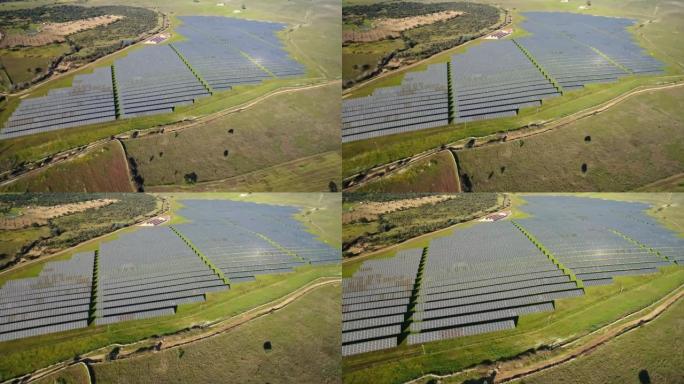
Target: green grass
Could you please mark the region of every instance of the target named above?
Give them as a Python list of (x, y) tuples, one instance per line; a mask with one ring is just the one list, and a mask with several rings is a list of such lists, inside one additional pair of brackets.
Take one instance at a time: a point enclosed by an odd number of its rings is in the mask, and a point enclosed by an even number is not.
[(456, 372), (485, 361), (491, 361), (514, 356), (530, 349), (557, 343), (562, 340), (574, 339), (608, 324), (626, 315), (650, 305), (684, 283), (684, 267), (670, 266), (653, 275), (615, 278), (615, 283), (607, 286), (587, 288), (584, 297), (556, 300), (556, 309), (552, 312), (521, 316), (516, 329), (413, 346), (404, 345), (392, 350), (353, 356), (343, 359), (344, 383), (362, 383), (369, 382), (398, 383), (413, 379), (426, 373), (445, 374)]
[[(182, 185), (186, 174), (196, 172), (199, 183), (230, 178), (299, 159), (339, 149), (339, 121), (330, 117), (340, 115), (340, 104), (333, 99), (339, 96), (339, 84), (332, 84), (317, 88), (274, 96), (249, 109), (223, 117), (183, 131), (148, 136), (124, 141), (128, 156), (135, 158), (139, 172), (147, 186)], [(328, 179), (322, 190), (327, 190)], [(316, 167), (309, 163), (308, 167)]]
[[(284, 308), (261, 318), (253, 320), (226, 333), (184, 346), (135, 358), (92, 365), (98, 383), (141, 383), (158, 382), (177, 383), (224, 382), (257, 383), (271, 382), (286, 383), (339, 383), (341, 374), (341, 341), (340, 322), (341, 289), (339, 283), (319, 288), (298, 299)], [(265, 351), (262, 344), (267, 341), (271, 342), (272, 350)]]
[(344, 81), (353, 80), (357, 78), (365, 72), (371, 72), (376, 70), (379, 60), (394, 51), (404, 48), (405, 45), (402, 39), (394, 39), (363, 43), (353, 43), (345, 45), (342, 49), (342, 77)]
[(453, 155), (447, 150), (445, 150), (430, 156), (384, 177), (369, 182), (356, 189), (355, 192), (382, 192), (389, 193), (412, 192), (460, 192), (460, 183), (457, 172), (456, 165)]
[(6, 379), (30, 372), (57, 362), (70, 359), (77, 355), (116, 343), (125, 344), (156, 335), (172, 333), (188, 327), (209, 321), (215, 321), (240, 314), (250, 309), (277, 299), (295, 290), (320, 277), (331, 276), (339, 276), (339, 264), (330, 266), (306, 266), (297, 268), (295, 272), (285, 275), (257, 276), (257, 281), (239, 284), (224, 292), (207, 294), (207, 302), (180, 306), (176, 315), (129, 322), (124, 322), (106, 326), (92, 326), (87, 328), (0, 343), (0, 379)]
[(85, 364), (79, 363), (57, 372), (46, 376), (33, 382), (36, 384), (91, 384), (90, 375)]
[(45, 227), (19, 229), (17, 230), (0, 230), (0, 262), (4, 263), (13, 260), (15, 255), (27, 244), (41, 237), (50, 235), (50, 229), (44, 226)]
[(681, 367), (684, 362), (679, 342), (684, 336), (684, 328), (681, 323), (684, 318), (684, 300), (680, 299), (656, 319), (646, 325), (610, 341), (589, 354), (555, 368), (550, 369), (514, 382), (527, 384), (556, 383), (562, 384), (589, 383), (613, 383), (645, 382), (643, 378), (649, 377), (652, 383), (675, 383), (683, 379)]
[[(475, 191), (625, 191), (635, 189), (679, 173), (684, 172), (684, 86), (634, 96), (600, 114), (591, 116), (552, 131), (524, 139), (477, 148), (458, 151), (462, 174), (467, 174)], [(583, 173), (581, 169), (582, 164), (587, 164), (587, 172)], [(591, 141), (584, 141), (588, 135)]]
[(341, 176), (340, 172), (342, 160), (341, 155), (337, 150), (280, 164), (226, 179), (186, 185), (146, 186), (145, 191), (152, 192), (191, 191), (196, 192), (225, 192), (232, 191), (255, 192), (275, 192), (279, 191), (300, 192), (312, 192), (328, 190), (332, 180), (339, 189), (341, 185)]

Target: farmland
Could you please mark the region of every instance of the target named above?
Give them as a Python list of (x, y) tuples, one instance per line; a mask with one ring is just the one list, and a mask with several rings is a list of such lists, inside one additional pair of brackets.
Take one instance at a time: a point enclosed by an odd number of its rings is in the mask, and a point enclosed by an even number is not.
[(641, 204), (641, 195), (593, 194), (598, 198), (540, 195), (512, 196), (514, 215), (507, 220), (458, 226), (426, 238), (405, 242), (401, 246), (344, 263), (343, 298), (343, 368), (345, 382), (404, 382), (428, 373), (439, 375), (458, 373), (454, 378), (485, 379), (486, 371), (463, 371), (480, 363), (489, 366), (527, 351), (543, 360), (545, 351), (552, 351), (646, 307), (675, 290), (684, 282), (681, 264), (684, 258), (681, 228), (675, 232), (664, 226), (663, 217), (681, 217), (681, 196), (664, 195)]
[[(194, 325), (197, 331), (210, 331), (222, 321), (283, 297), (322, 278), (339, 276), (340, 252), (334, 239), (339, 237), (339, 211), (323, 209), (340, 200), (333, 195), (306, 196), (251, 195), (233, 200), (211, 194), (193, 196), (191, 200), (183, 198), (169, 198), (173, 219), (167, 225), (136, 228), (105, 237), (88, 246), (73, 248), (65, 257), (39, 264), (41, 268), (28, 276), (20, 268), (4, 277), (2, 338), (7, 341), (0, 344), (0, 353), (3, 357), (0, 372), (4, 379), (34, 371), (50, 364), (90, 353), (94, 357), (102, 353), (117, 357), (119, 346), (112, 352), (110, 345), (143, 342), (154, 335), (183, 336), (176, 332)], [(27, 312), (23, 300), (35, 300), (48, 294), (45, 287), (59, 285), (59, 290), (50, 289), (49, 299)], [(6, 320), (8, 315), (20, 316), (26, 321), (19, 323)], [(328, 360), (320, 363), (336, 364)]]
[[(617, 5), (613, 2), (602, 3), (584, 10), (577, 9), (577, 4), (546, 1), (514, 1), (505, 5), (512, 9), (514, 34), (501, 40), (473, 42), (436, 56), (412, 68), (387, 75), (351, 90), (343, 108), (344, 129), (348, 132), (343, 149), (343, 177), (349, 178), (360, 172), (452, 143), (460, 147), (472, 138), (490, 140), (522, 128), (553, 128), (540, 135), (552, 135), (555, 120), (582, 110), (589, 109), (637, 89), (677, 83), (680, 79), (682, 50), (664, 31), (680, 28), (675, 21), (682, 13), (681, 2), (671, 2), (660, 4), (638, 1)], [(416, 93), (415, 78), (446, 65), (450, 68), (451, 99)], [(486, 81), (492, 81), (502, 87), (494, 69), (502, 63), (511, 74), (505, 80), (511, 83), (507, 90), (501, 89), (486, 100), (476, 95)], [(543, 76), (535, 87), (526, 89), (525, 94), (515, 100), (505, 99), (515, 90), (514, 81), (526, 76), (531, 82), (534, 70)], [(573, 74), (568, 67), (575, 60), (586, 62), (593, 54), (600, 65), (590, 71)], [(398, 92), (408, 99), (421, 97), (420, 106), (413, 101), (409, 119), (401, 112), (404, 100), (387, 96)], [(554, 46), (564, 46), (564, 55), (556, 60), (545, 52), (552, 40)], [(354, 104), (376, 108), (369, 119), (360, 118), (365, 114), (353, 108)], [(630, 141), (635, 143), (648, 140), (646, 132), (629, 132)], [(559, 175), (541, 168), (535, 179), (552, 179)], [(633, 188), (639, 187), (634, 173), (624, 172), (617, 178), (632, 181)], [(644, 164), (648, 174), (662, 169), (658, 163)], [(470, 112), (479, 113), (477, 108), (488, 108), (482, 118), (470, 119)], [(557, 40), (554, 31), (574, 36), (569, 41)], [(607, 34), (593, 34), (598, 30), (609, 31), (616, 43), (611, 44)], [(506, 59), (487, 62), (483, 59), (492, 55)], [(434, 84), (420, 79), (427, 84), (423, 89), (433, 92)], [(477, 173), (486, 175), (491, 171), (478, 168)], [(448, 107), (445, 124), (443, 107)], [(507, 109), (515, 105), (521, 106), (515, 111)], [(549, 11), (562, 11), (571, 13), (543, 13)], [(556, 22), (549, 22), (556, 14), (559, 18)], [(678, 120), (670, 117), (670, 126)], [(568, 154), (577, 162), (579, 156)], [(383, 106), (387, 109), (385, 114), (380, 113)], [(588, 15), (613, 16), (605, 18)]]
[[(273, 128), (282, 138), (288, 135), (282, 123), (291, 121), (263, 111), (278, 107), (285, 95), (326, 85), (339, 87), (340, 47), (327, 42), (339, 40), (339, 5), (328, 2), (313, 3), (296, 1), (281, 4), (265, 1), (242, 10), (239, 5), (194, 4), (183, 1), (153, 2), (137, 1), (136, 5), (158, 9), (169, 17), (171, 38), (160, 44), (135, 45), (100, 60), (74, 73), (52, 80), (30, 92), (29, 103), (55, 102), (66, 97), (73, 99), (70, 105), (81, 109), (76, 118), (70, 111), (54, 126), (36, 126), (49, 123), (51, 118), (44, 116), (32, 121), (31, 130), (15, 132), (15, 137), (0, 141), (2, 152), (0, 163), (4, 178), (20, 179), (26, 171), (44, 166), (46, 160), (67, 155), (80, 148), (90, 151), (117, 137), (132, 138), (143, 132), (203, 126), (210, 120), (248, 110), (260, 111), (260, 116), (279, 123)], [(305, 169), (320, 175), (321, 179), (313, 179), (308, 183), (300, 177), (301, 190), (327, 190), (331, 181), (341, 184), (332, 168), (340, 166), (332, 162), (339, 147), (329, 148), (333, 143), (321, 142), (325, 150), (306, 148), (292, 156), (278, 156), (278, 149), (289, 144), (259, 136), (260, 147), (247, 161), (230, 164), (230, 151), (240, 151), (235, 148), (217, 148), (215, 163), (224, 168), (203, 176), (203, 181), (231, 184), (241, 190), (243, 177), (248, 186), (249, 175), (259, 172), (269, 178), (278, 177), (278, 169), (268, 173), (272, 166), (298, 175), (287, 167), (297, 161), (297, 170)], [(0, 115), (1, 120), (10, 119), (12, 115), (31, 116), (33, 109), (11, 96)], [(179, 188), (189, 186), (185, 181), (185, 172), (178, 177), (171, 168), (168, 173), (159, 177), (169, 181), (149, 185), (167, 187), (173, 183)], [(250, 190), (279, 190), (285, 182), (278, 180)], [(329, 112), (336, 104), (319, 99), (317, 105)], [(317, 169), (314, 155), (328, 155)], [(76, 93), (89, 88), (89, 102)], [(179, 164), (183, 168), (191, 168), (187, 155)], [(227, 61), (231, 63), (229, 71), (215, 64)], [(139, 64), (154, 61), (164, 63), (155, 67)], [(212, 190), (198, 182), (197, 190)], [(225, 48), (230, 41), (236, 51)], [(40, 134), (18, 135), (39, 130)], [(29, 121), (20, 119), (15, 123), (20, 125)], [(96, 7), (105, 2), (91, 1)], [(227, 149), (229, 153), (228, 162), (223, 154)], [(159, 155), (151, 147), (147, 152)], [(311, 107), (303, 102), (297, 106)], [(45, 189), (36, 184), (35, 190)], [(174, 81), (167, 73), (174, 73)], [(188, 134), (184, 141), (192, 141)], [(146, 81), (135, 81), (143, 76)]]

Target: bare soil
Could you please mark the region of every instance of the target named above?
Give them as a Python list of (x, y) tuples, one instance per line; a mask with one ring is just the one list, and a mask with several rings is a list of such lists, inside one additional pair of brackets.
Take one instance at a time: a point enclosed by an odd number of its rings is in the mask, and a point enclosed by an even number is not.
[(374, 28), (366, 31), (353, 31), (355, 30), (344, 31), (343, 36), (344, 42), (370, 42), (385, 39), (396, 38), (400, 37), (402, 31), (454, 18), (463, 14), (463, 12), (451, 11), (443, 11), (424, 15), (401, 18), (384, 18), (376, 19), (373, 23)]
[(354, 206), (354, 211), (343, 213), (343, 222), (344, 224), (356, 221), (364, 218), (370, 221), (376, 220), (380, 215), (396, 211), (417, 207), (428, 204), (434, 204), (454, 198), (454, 195), (435, 195), (431, 196), (427, 196), (411, 199), (404, 199), (385, 202), (365, 202)]

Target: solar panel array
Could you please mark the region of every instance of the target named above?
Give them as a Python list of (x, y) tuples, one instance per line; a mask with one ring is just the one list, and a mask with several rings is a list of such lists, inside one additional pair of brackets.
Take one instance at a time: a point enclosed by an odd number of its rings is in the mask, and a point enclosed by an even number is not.
[(290, 57), (276, 34), (287, 26), (280, 23), (269, 23), (235, 19), (228, 23), (221, 17), (209, 17), (187, 16), (181, 18), (183, 24), (177, 30), (190, 40), (173, 44), (204, 80), (215, 90), (229, 89), (236, 85), (257, 83), (274, 76), (279, 77), (299, 76), (304, 74), (304, 67)]
[(381, 88), (374, 91), (372, 95), (366, 97), (344, 100), (342, 112), (342, 141), (346, 142), (446, 125), (449, 123), (449, 103), (447, 66), (443, 64), (435, 64), (428, 67), (425, 71), (411, 72), (406, 74), (400, 86)]
[(430, 244), (415, 312), (410, 328), (412, 333), (406, 342), (412, 344), (512, 328), (520, 315), (553, 310), (555, 299), (582, 295), (584, 291), (538, 249), (510, 222), (501, 222), (479, 225), (455, 231), (452, 235), (434, 240)]
[(402, 326), (408, 316), (409, 305), (422, 256), (422, 249), (413, 249), (405, 251), (401, 251), (391, 258), (365, 261), (353, 277), (343, 279), (342, 352), (343, 356), (367, 352), (394, 347), (398, 344), (399, 336), (402, 332)]
[(121, 117), (128, 118), (170, 112), (176, 107), (191, 104), (199, 98), (209, 96), (211, 90), (225, 90), (240, 84), (254, 84), (273, 77), (302, 76), (305, 72), (304, 67), (290, 56), (276, 34), (285, 28), (285, 24), (216, 17), (189, 16), (180, 18), (183, 23), (177, 30), (188, 40), (170, 44), (147, 45), (114, 62), (114, 66), (95, 69), (93, 74), (75, 76), (72, 87), (51, 90), (47, 96), (24, 99), (5, 124), (0, 134), (0, 139), (89, 124), (111, 121)]
[(209, 92), (183, 62), (169, 45), (155, 45), (140, 50), (134, 51), (116, 62), (114, 68), (117, 85), (121, 117), (134, 117), (160, 113), (171, 112), (176, 107), (191, 104), (198, 98), (209, 96)]
[[(293, 207), (279, 206), (246, 202), (228, 201), (189, 200), (184, 202), (189, 211), (181, 210), (180, 214), (188, 218), (194, 222), (175, 226), (180, 231), (228, 277), (232, 283), (255, 280), (255, 275), (290, 272), (295, 267), (306, 264), (340, 263), (341, 251), (317, 240), (313, 235), (306, 231), (302, 224), (293, 217), (300, 210)], [(212, 216), (212, 220), (205, 219)]]
[(117, 240), (101, 244), (98, 258), (99, 264), (96, 324), (106, 324), (175, 313), (177, 305), (205, 301), (205, 293), (224, 290), (228, 288), (220, 278), (168, 227), (149, 227), (121, 235)]
[[(684, 243), (671, 232), (646, 217), (643, 212), (646, 206), (641, 204), (572, 197), (558, 197), (526, 196), (528, 203), (524, 209), (533, 216), (518, 222), (548, 248), (565, 267), (570, 268), (585, 285), (596, 285), (611, 284), (613, 276), (632, 275), (656, 272), (658, 267), (672, 265), (669, 261), (638, 244), (629, 241), (613, 231), (622, 231), (641, 239), (650, 247), (650, 242), (655, 241), (654, 246), (663, 246), (675, 260), (684, 254)], [(624, 217), (629, 214), (647, 221), (649, 225), (636, 220), (628, 221)]]
[[(663, 65), (638, 46), (626, 28), (633, 24), (634, 20), (565, 13), (527, 12), (522, 27), (532, 34), (516, 39), (489, 40), (451, 57), (449, 80), (447, 68), (442, 64), (431, 65), (426, 72), (407, 72), (401, 85), (376, 89), (371, 96), (343, 100), (343, 142), (367, 139), (392, 134), (446, 125), (453, 122), (463, 122), (516, 115), (520, 108), (539, 106), (545, 98), (559, 96), (561, 91), (580, 88), (589, 83), (610, 82), (631, 74), (650, 74), (663, 72)], [(449, 101), (444, 92), (451, 80), (453, 116), (449, 116)]]
[(541, 101), (546, 98), (560, 96), (559, 90), (546, 78), (511, 40), (504, 40), (496, 44), (483, 44), (473, 47), (465, 55), (453, 55), (451, 63), (452, 72), (453, 96), (456, 108), (456, 122), (462, 122), (486, 119), (495, 117), (514, 116), (520, 108), (542, 105)]
[[(640, 47), (632, 37), (627, 28), (635, 24), (635, 20), (611, 17), (605, 17), (568, 13), (530, 12), (525, 14), (526, 19), (523, 23), (523, 28), (536, 35), (548, 35), (556, 39), (554, 52), (558, 53), (562, 48), (559, 44), (561, 40), (568, 39), (589, 47), (594, 48), (609, 58), (611, 62), (626, 69), (628, 73), (642, 74), (659, 73), (663, 71), (663, 65)], [(591, 59), (596, 60), (595, 55)]]
[(80, 253), (73, 256), (70, 260), (50, 262), (46, 263), (38, 277), (11, 280), (4, 284), (0, 290), (0, 341), (4, 341), (79, 328), (88, 327), (88, 322), (91, 297), (92, 278), (94, 257), (92, 253)]
[(111, 69), (108, 67), (95, 69), (92, 74), (79, 75), (74, 77), (73, 84), (70, 88), (51, 89), (46, 96), (23, 99), (19, 105), (5, 123), (0, 135), (0, 139), (15, 137), (65, 128), (110, 121), (116, 119)]

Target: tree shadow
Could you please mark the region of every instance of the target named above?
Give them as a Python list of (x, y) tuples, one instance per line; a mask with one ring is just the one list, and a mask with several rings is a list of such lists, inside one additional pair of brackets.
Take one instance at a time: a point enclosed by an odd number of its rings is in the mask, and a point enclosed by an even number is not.
[(650, 376), (647, 370), (643, 369), (639, 372), (638, 376), (640, 384), (651, 384), (651, 381)]

